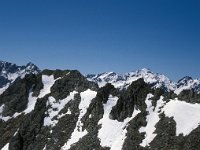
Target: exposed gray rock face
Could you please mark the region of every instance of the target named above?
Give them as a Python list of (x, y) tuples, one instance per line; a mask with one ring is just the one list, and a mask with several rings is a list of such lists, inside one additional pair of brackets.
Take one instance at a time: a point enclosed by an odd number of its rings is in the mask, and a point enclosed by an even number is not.
[[(193, 88), (181, 91), (178, 95), (172, 90), (167, 90), (162, 87), (156, 87), (152, 88), (152, 84), (148, 83), (142, 77), (135, 80), (124, 88), (117, 88), (107, 80), (105, 85), (99, 87), (97, 83), (89, 80), (76, 70), (44, 70), (40, 72), (27, 74), (22, 78), (17, 79), (9, 86), (7, 90), (0, 95), (0, 149), (19, 150), (111, 150), (146, 150), (167, 149), (194, 150), (199, 149), (200, 145), (200, 103), (200, 97), (198, 92)], [(187, 84), (191, 78), (185, 78), (179, 82), (181, 87)], [(113, 72), (110, 76), (117, 76)], [(122, 80), (119, 76), (116, 80)]]

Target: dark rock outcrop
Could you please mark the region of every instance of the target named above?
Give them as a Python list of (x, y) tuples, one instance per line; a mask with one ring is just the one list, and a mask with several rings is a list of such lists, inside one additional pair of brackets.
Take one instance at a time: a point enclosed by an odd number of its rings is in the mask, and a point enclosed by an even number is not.
[[(109, 119), (118, 123), (123, 123), (124, 120), (131, 117), (135, 110), (140, 112), (122, 128), (127, 131), (125, 135), (124, 142), (122, 146), (122, 150), (145, 150), (150, 149), (155, 150), (159, 149), (168, 150), (168, 149), (193, 150), (199, 149), (200, 145), (200, 126), (187, 135), (176, 135), (176, 120), (172, 117), (167, 117), (164, 112), (158, 111), (159, 119), (155, 126), (154, 134), (156, 134), (155, 138), (150, 142), (148, 146), (144, 147), (140, 145), (145, 137), (146, 136), (144, 132), (140, 132), (140, 127), (146, 127), (148, 123), (147, 116), (151, 113), (148, 110), (154, 111), (158, 104), (158, 100), (163, 96), (163, 103), (169, 103), (172, 99), (177, 98), (191, 104), (200, 102), (200, 97), (198, 92), (193, 89), (183, 90), (178, 96), (173, 91), (169, 91), (162, 87), (158, 88), (152, 88), (152, 85), (145, 82), (143, 78), (141, 78), (131, 83), (127, 88), (119, 89), (115, 88), (111, 83), (107, 83), (104, 87), (99, 88), (97, 83), (89, 81), (78, 70), (45, 70), (36, 74), (28, 74), (23, 78), (19, 78), (9, 86), (9, 87), (4, 93), (0, 95), (0, 106), (2, 110), (0, 113), (0, 117), (6, 120), (0, 119), (0, 149), (4, 147), (9, 142), (9, 150), (42, 150), (46, 148), (46, 150), (58, 150), (72, 138), (72, 134), (77, 126), (79, 131), (81, 125), (82, 131), (87, 131), (85, 135), (81, 137), (78, 141), (71, 145), (70, 150), (109, 150), (111, 147), (102, 147), (101, 143), (101, 139), (98, 138), (99, 131), (102, 127), (101, 123), (98, 122), (103, 118), (105, 113), (104, 110), (106, 105), (109, 105), (109, 101), (110, 97), (119, 97), (116, 101), (116, 105), (110, 109)], [(80, 103), (82, 102), (81, 93), (89, 89), (95, 91), (96, 95), (91, 101), (83, 116), (80, 119), (79, 117), (83, 110), (80, 109)], [(48, 93), (43, 97), (38, 97), (41, 91), (44, 87), (42, 79), (43, 75), (54, 76), (55, 82), (50, 89), (50, 93)], [(22, 112), (28, 107), (28, 99), (30, 92), (33, 92), (32, 96), (37, 97), (34, 109), (27, 113)], [(66, 101), (66, 98), (75, 90), (74, 98), (70, 100), (58, 111), (57, 106), (61, 107), (62, 102)], [(151, 100), (152, 105), (150, 109), (148, 105), (145, 101), (150, 92), (153, 96)], [(55, 124), (45, 125), (45, 117), (52, 117), (50, 121), (55, 122)], [(0, 83), (5, 84), (6, 79), (0, 77)], [(58, 114), (51, 116), (49, 111), (52, 111)], [(50, 97), (56, 100), (50, 103)], [(15, 66), (13, 66), (8, 69), (14, 70)], [(110, 76), (117, 76), (111, 73)], [(18, 116), (13, 115), (18, 112)], [(82, 122), (77, 125), (77, 121)]]

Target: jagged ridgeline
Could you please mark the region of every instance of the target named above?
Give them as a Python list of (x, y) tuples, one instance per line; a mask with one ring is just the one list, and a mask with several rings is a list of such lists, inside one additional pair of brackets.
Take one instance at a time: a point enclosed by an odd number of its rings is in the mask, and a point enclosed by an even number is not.
[[(11, 63), (1, 62), (0, 68), (2, 80), (0, 79), (1, 86), (0, 105), (0, 149), (5, 150), (98, 150), (128, 150), (165, 149), (163, 150), (176, 149), (197, 150), (200, 146), (200, 107), (199, 80), (188, 77), (183, 78), (176, 84), (163, 75), (155, 74), (148, 69), (144, 69), (123, 75), (119, 75), (115, 73), (105, 73), (97, 75), (89, 75), (85, 76), (76, 70), (46, 70), (40, 71), (34, 64), (30, 63), (22, 68)], [(20, 69), (10, 69), (14, 65)]]

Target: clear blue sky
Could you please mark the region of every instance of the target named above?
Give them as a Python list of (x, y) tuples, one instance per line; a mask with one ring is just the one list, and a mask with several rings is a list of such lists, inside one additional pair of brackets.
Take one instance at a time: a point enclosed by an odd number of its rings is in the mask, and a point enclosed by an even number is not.
[(84, 73), (95, 73), (107, 71), (113, 71), (121, 73), (127, 72), (145, 67), (149, 68), (155, 72), (163, 73), (175, 81), (185, 75), (193, 76), (195, 78), (200, 77), (200, 0), (102, 0), (22, 0), (2, 0), (0, 3), (0, 59), (13, 62), (21, 65), (31, 61), (43, 69), (48, 68), (53, 69), (57, 68), (62, 69), (77, 69)]

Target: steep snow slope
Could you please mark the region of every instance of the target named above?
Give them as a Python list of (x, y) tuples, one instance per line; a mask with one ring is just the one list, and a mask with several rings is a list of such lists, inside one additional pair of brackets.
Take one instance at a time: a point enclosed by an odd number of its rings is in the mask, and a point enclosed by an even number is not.
[(66, 150), (70, 149), (71, 145), (79, 141), (79, 139), (80, 139), (88, 133), (87, 131), (82, 129), (83, 124), (82, 124), (81, 120), (83, 116), (84, 116), (87, 111), (88, 108), (90, 104), (92, 99), (95, 98), (97, 93), (96, 92), (89, 89), (85, 91), (80, 93), (81, 97), (81, 101), (79, 105), (80, 115), (79, 113), (78, 122), (77, 120), (76, 126), (72, 134), (70, 139), (67, 142), (61, 149), (62, 150)]
[(129, 121), (131, 121), (136, 115), (140, 113), (140, 111), (135, 109), (135, 110), (132, 115), (132, 117), (126, 119), (122, 122), (116, 121), (118, 120), (113, 120), (109, 118), (110, 113), (113, 107), (116, 105), (118, 98), (110, 95), (108, 100), (106, 104), (104, 104), (104, 113), (103, 117), (99, 122), (98, 124), (101, 125), (101, 129), (99, 130), (98, 137), (99, 138), (101, 142), (100, 143), (102, 147), (110, 147), (111, 149), (112, 150), (121, 150), (123, 146), (124, 140), (126, 139), (126, 135), (127, 131), (126, 129), (128, 125)]

